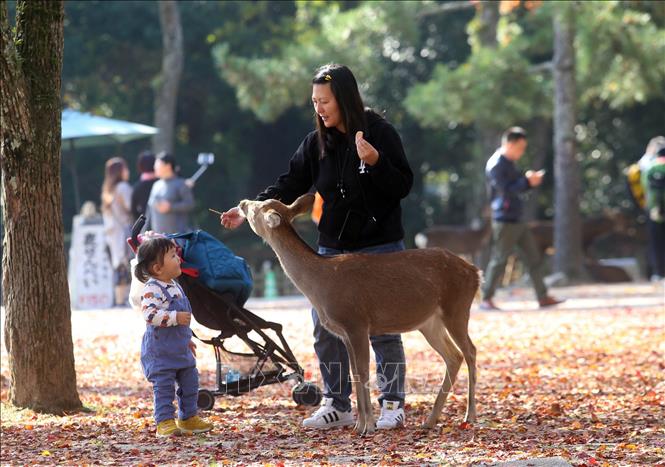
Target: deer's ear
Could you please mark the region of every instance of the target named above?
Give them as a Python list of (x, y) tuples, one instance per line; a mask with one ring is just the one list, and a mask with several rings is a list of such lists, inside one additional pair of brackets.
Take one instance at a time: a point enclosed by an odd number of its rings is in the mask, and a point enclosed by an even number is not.
[(293, 218), (299, 215), (305, 214), (311, 211), (314, 201), (315, 195), (311, 193), (306, 194), (301, 196), (288, 206), (292, 218)]
[(271, 209), (263, 214), (265, 222), (267, 227), (273, 229), (279, 226), (281, 222), (281, 215), (275, 210)]

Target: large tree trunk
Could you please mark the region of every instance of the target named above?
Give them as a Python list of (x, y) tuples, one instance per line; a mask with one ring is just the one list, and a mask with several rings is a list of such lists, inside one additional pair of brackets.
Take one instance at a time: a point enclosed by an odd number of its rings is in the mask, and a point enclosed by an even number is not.
[(6, 308), (5, 335), (10, 375), (9, 399), (14, 405), (51, 413), (76, 410), (82, 407), (77, 391), (71, 328), (71, 314), (64, 251), (60, 171), (61, 70), (63, 55), (63, 33), (64, 7), (62, 1), (34, 0), (17, 2), (16, 34), (12, 36), (9, 24), (6, 1), (0, 2), (0, 23), (2, 42), (0, 69), (2, 82), (1, 103), (1, 137), (2, 201), (5, 235), (2, 261), (4, 304)]
[(159, 1), (159, 11), (163, 49), (162, 69), (157, 83), (154, 122), (159, 131), (153, 138), (153, 150), (157, 152), (162, 151), (173, 153), (176, 110), (179, 83), (181, 78), (184, 60), (183, 38), (179, 12), (177, 2), (170, 0)]
[[(467, 208), (467, 221), (479, 216), (482, 210), (482, 206), (489, 201), (487, 198), (485, 176), (485, 168), (486, 162), (493, 153), (500, 145), (500, 140), (503, 129), (491, 127), (478, 121), (475, 125), (479, 143), (479, 153), (475, 160), (477, 183), (474, 183), (474, 198)], [(478, 3), (476, 15), (479, 21), (478, 38), (482, 47), (495, 49), (498, 45), (497, 34), (497, 28), (500, 17), (499, 2), (491, 2), (486, 1)]]
[[(478, 138), (478, 152), (474, 158), (475, 173), (471, 175), (477, 180), (473, 183), (473, 198), (466, 206), (466, 215), (467, 221), (480, 217), (483, 210), (483, 206), (489, 203), (486, 181), (485, 168), (487, 160), (500, 145), (502, 130), (482, 123), (476, 123), (475, 127)], [(495, 48), (498, 46), (497, 29), (500, 17), (499, 2), (491, 2), (485, 1), (478, 4), (476, 14), (480, 22), (478, 34), (481, 47)], [(485, 268), (489, 260), (490, 241), (482, 249), (478, 256), (478, 263), (481, 268)]]
[(574, 127), (576, 119), (575, 106), (576, 87), (575, 82), (575, 61), (574, 40), (575, 34), (574, 3), (563, 3), (557, 6), (553, 20), (554, 30), (554, 145), (555, 157), (554, 162), (555, 188), (554, 271), (562, 274), (568, 282), (579, 280), (583, 277), (583, 262), (581, 228), (579, 205), (580, 182), (579, 165), (575, 158), (575, 142)]

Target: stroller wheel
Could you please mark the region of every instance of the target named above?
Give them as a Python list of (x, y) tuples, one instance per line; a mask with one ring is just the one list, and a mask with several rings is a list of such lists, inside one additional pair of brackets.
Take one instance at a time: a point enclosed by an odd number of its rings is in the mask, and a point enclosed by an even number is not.
[(212, 392), (206, 389), (202, 389), (198, 391), (197, 407), (202, 410), (210, 410), (214, 407), (215, 398)]
[(320, 404), (322, 397), (322, 392), (314, 383), (302, 382), (293, 387), (292, 394), (293, 399), (298, 405), (315, 406)]

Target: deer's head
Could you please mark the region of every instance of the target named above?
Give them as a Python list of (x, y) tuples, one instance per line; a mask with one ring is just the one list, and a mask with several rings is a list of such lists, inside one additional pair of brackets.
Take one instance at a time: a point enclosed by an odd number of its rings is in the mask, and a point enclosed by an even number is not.
[(294, 218), (311, 210), (314, 200), (314, 194), (305, 194), (297, 199), (290, 205), (285, 205), (279, 201), (273, 199), (262, 201), (243, 200), (239, 203), (239, 207), (243, 212), (253, 231), (262, 238), (267, 239), (270, 235), (271, 231), (284, 224), (290, 224)]

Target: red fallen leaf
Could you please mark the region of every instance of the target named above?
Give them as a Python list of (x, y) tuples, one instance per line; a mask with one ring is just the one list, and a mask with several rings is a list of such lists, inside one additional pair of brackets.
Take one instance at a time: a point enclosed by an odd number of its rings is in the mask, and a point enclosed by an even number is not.
[(465, 422), (460, 423), (459, 428), (459, 429), (463, 430), (467, 430), (472, 428), (473, 425), (470, 423), (465, 421)]
[(23, 427), (27, 430), (33, 430), (34, 426), (32, 425), (26, 425)]
[(548, 411), (550, 415), (555, 416), (559, 416), (563, 414), (563, 409), (559, 403), (552, 403)]

